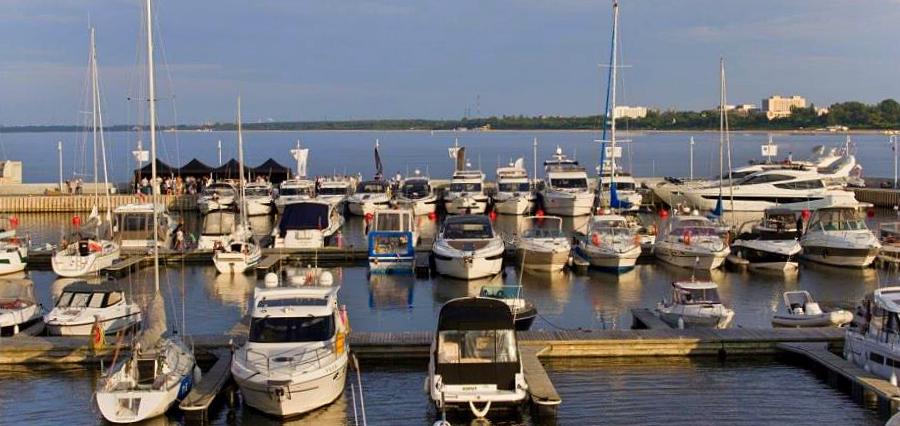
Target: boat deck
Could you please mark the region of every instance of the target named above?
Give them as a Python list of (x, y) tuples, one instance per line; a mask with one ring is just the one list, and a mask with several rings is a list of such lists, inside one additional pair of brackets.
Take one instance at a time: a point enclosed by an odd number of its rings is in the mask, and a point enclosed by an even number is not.
[(203, 416), (207, 410), (224, 386), (231, 378), (231, 373), (230, 369), (232, 358), (232, 352), (228, 349), (220, 349), (212, 352), (217, 358), (216, 363), (207, 371), (203, 373), (201, 380), (192, 388), (190, 392), (182, 401), (179, 406), (181, 410), (188, 412), (200, 412)]

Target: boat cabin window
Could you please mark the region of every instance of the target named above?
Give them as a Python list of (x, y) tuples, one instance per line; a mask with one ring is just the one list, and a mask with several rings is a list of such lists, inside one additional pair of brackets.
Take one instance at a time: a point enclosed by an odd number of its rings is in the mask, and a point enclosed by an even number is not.
[(347, 195), (349, 191), (347, 187), (320, 187), (318, 191), (318, 195)]
[(210, 196), (217, 195), (221, 197), (230, 197), (235, 195), (235, 191), (231, 187), (223, 186), (211, 186), (206, 188), (202, 191), (202, 195)]
[(387, 186), (382, 182), (370, 181), (368, 182), (363, 182), (358, 184), (356, 191), (358, 193), (383, 193), (387, 192)]
[(265, 197), (270, 195), (269, 189), (262, 187), (248, 187), (250, 188), (245, 187), (244, 191), (247, 197)]
[(689, 233), (692, 237), (705, 236), (717, 236), (720, 234), (716, 228), (708, 226), (682, 226), (684, 227), (673, 228), (671, 232), (672, 235), (681, 236)]
[(328, 300), (324, 298), (291, 297), (287, 298), (269, 299), (262, 299), (257, 306), (259, 308), (280, 307), (297, 306), (327, 306)]
[(479, 294), (480, 297), (486, 297), (500, 299), (515, 299), (519, 298), (521, 287), (514, 285), (508, 286), (486, 286), (482, 288)]
[(548, 228), (536, 227), (525, 230), (522, 234), (524, 238), (564, 238), (565, 236), (561, 230), (557, 228)]
[(409, 238), (405, 235), (379, 235), (372, 238), (372, 253), (379, 255), (406, 255), (410, 252)]
[(551, 178), (550, 181), (550, 185), (555, 188), (568, 189), (584, 189), (588, 188), (587, 178)]
[(126, 214), (119, 214), (118, 221), (121, 231), (127, 232), (142, 231), (146, 231), (152, 227), (152, 213), (128, 213)]
[(107, 293), (79, 292), (72, 292), (64, 291), (58, 300), (56, 306), (63, 308), (86, 308), (84, 307), (99, 308), (106, 307), (118, 302), (122, 297), (120, 293), (110, 293), (110, 301), (104, 301), (107, 297)]
[(480, 182), (472, 183), (452, 182), (450, 185), (450, 192), (478, 192), (482, 191), (482, 185)]
[(812, 180), (792, 182), (777, 184), (773, 185), (779, 188), (786, 189), (796, 190), (813, 189), (817, 189), (824, 188), (824, 184), (821, 180), (815, 179), (817, 180)]
[(212, 212), (204, 217), (202, 226), (201, 235), (212, 235), (217, 236), (230, 234), (234, 231), (235, 223), (235, 215), (229, 212)]
[(335, 324), (333, 315), (317, 317), (272, 317), (252, 318), (249, 333), (249, 341), (259, 343), (307, 342), (316, 342), (330, 340), (335, 335)]
[(428, 183), (423, 181), (419, 181), (415, 182), (407, 182), (403, 184), (401, 191), (404, 196), (411, 197), (421, 197), (426, 195), (430, 193), (430, 187)]
[(279, 195), (286, 196), (312, 196), (312, 188), (307, 186), (301, 187), (295, 187), (290, 186), (286, 187), (282, 187), (279, 191)]
[(446, 330), (439, 333), (438, 348), (438, 363), (449, 364), (459, 364), (500, 363), (517, 362), (517, 351), (514, 330)]
[(836, 231), (863, 230), (867, 229), (865, 222), (859, 213), (853, 209), (833, 209), (835, 210), (824, 209), (817, 212), (816, 217), (810, 225), (810, 229), (818, 227), (826, 231)]
[[(634, 182), (616, 182), (616, 189), (619, 191), (633, 191), (637, 188)], [(604, 181), (602, 185), (603, 190), (609, 190), (611, 184), (607, 181)]]
[(881, 312), (881, 324), (882, 326), (879, 335), (879, 340), (885, 343), (898, 343), (900, 340), (900, 317), (898, 317), (898, 313), (882, 309)]
[(409, 226), (408, 217), (404, 214), (377, 214), (375, 217), (375, 230), (386, 231), (410, 231)]
[(525, 182), (518, 183), (498, 183), (498, 191), (503, 192), (530, 192), (530, 187), (529, 183)]
[(768, 174), (758, 174), (749, 176), (738, 183), (738, 185), (748, 185), (779, 182), (789, 180), (794, 178), (788, 175)]
[(492, 238), (493, 234), (489, 224), (483, 223), (446, 223), (444, 227), (443, 234), (444, 238), (449, 239), (485, 239)]
[(677, 302), (684, 305), (697, 304), (720, 303), (720, 301), (717, 290), (713, 288), (701, 289), (690, 289), (676, 288), (674, 291), (674, 296)]

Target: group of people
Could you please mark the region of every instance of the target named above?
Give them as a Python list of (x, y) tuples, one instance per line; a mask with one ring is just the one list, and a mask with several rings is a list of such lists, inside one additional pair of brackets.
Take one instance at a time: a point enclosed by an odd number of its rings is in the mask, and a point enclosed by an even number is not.
[[(157, 184), (160, 190), (160, 194), (167, 195), (173, 195), (196, 194), (200, 191), (214, 181), (209, 177), (203, 176), (202, 178), (198, 178), (191, 176), (184, 178), (179, 176), (175, 177), (157, 177)], [(147, 195), (152, 194), (152, 188), (148, 177), (144, 176), (135, 184), (135, 192)]]

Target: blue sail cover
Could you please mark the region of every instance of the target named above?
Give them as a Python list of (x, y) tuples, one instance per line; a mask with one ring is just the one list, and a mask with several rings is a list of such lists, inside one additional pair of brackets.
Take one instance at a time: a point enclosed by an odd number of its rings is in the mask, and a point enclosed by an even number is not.
[(613, 182), (611, 182), (610, 187), (610, 208), (626, 209), (630, 209), (632, 207), (632, 203), (625, 200), (620, 200), (617, 194), (616, 184)]
[(329, 205), (320, 203), (297, 203), (286, 205), (279, 224), (279, 228), (280, 236), (283, 238), (288, 230), (321, 230), (329, 227)]
[(717, 203), (714, 209), (709, 213), (713, 216), (717, 217), (721, 217), (723, 213), (723, 202), (721, 197), (719, 197), (717, 201)]

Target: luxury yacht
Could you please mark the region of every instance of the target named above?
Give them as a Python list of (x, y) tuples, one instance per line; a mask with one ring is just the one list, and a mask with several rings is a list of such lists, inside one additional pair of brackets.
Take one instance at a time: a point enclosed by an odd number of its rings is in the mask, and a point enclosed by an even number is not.
[(721, 234), (721, 229), (713, 224), (708, 218), (696, 215), (672, 215), (660, 225), (653, 247), (654, 255), (660, 260), (676, 266), (706, 270), (714, 269), (720, 267), (729, 253), (729, 246)]
[(429, 178), (420, 174), (419, 170), (416, 170), (414, 176), (410, 176), (404, 179), (399, 189), (391, 203), (395, 208), (403, 208), (412, 210), (415, 215), (427, 215), (435, 213), (438, 202), (438, 198), (432, 186)]
[(900, 286), (890, 286), (877, 289), (870, 295), (865, 298), (858, 310), (856, 320), (848, 327), (845, 337), (843, 353), (844, 358), (869, 372), (887, 380), (895, 380), (900, 374)]
[(262, 216), (272, 214), (275, 202), (275, 198), (271, 184), (267, 182), (263, 183), (249, 183), (244, 186), (244, 194), (245, 202), (241, 204), (246, 208), (248, 216)]
[(801, 246), (798, 240), (799, 233), (796, 227), (796, 214), (793, 210), (781, 208), (770, 208), (765, 210), (763, 219), (755, 222), (749, 232), (740, 232), (731, 245), (731, 254), (748, 262), (751, 269), (766, 269), (787, 271), (798, 269)]
[(278, 213), (281, 214), (285, 210), (285, 206), (294, 203), (311, 199), (315, 197), (315, 185), (313, 181), (300, 177), (286, 180), (279, 185), (278, 195), (274, 202)]
[(440, 274), (455, 278), (469, 280), (493, 276), (501, 272), (503, 263), (504, 247), (502, 239), (495, 233), (488, 217), (481, 215), (461, 215), (447, 218), (432, 248), (436, 270)]
[(531, 184), (527, 172), (524, 167), (524, 160), (520, 158), (506, 167), (501, 167), (496, 170), (497, 182), (497, 192), (492, 196), (494, 211), (500, 214), (519, 215), (530, 214), (534, 208), (536, 199), (536, 195), (532, 190)]
[(374, 214), (376, 210), (386, 209), (390, 207), (391, 191), (387, 182), (381, 179), (377, 180), (364, 181), (359, 183), (354, 194), (348, 197), (347, 203), (350, 213), (359, 216), (370, 216)]
[(320, 181), (319, 186), (316, 192), (316, 198), (330, 203), (335, 205), (339, 211), (343, 212), (347, 199), (352, 195), (355, 179), (347, 177), (332, 177), (324, 180)]
[(553, 159), (544, 161), (546, 181), (543, 189), (540, 193), (543, 209), (546, 214), (560, 216), (582, 216), (590, 214), (594, 203), (594, 195), (589, 188), (587, 174), (584, 168), (580, 166), (577, 161), (569, 159), (563, 154), (561, 148), (557, 146)]
[(865, 223), (865, 216), (860, 210), (870, 205), (854, 202), (852, 203), (835, 203), (827, 207), (814, 211), (800, 240), (803, 258), (827, 265), (849, 267), (865, 267), (871, 265), (881, 248), (881, 244)]
[(234, 186), (230, 183), (226, 182), (214, 182), (203, 189), (197, 200), (197, 206), (202, 215), (213, 211), (233, 209), (236, 204), (237, 193)]
[(512, 244), (516, 252), (516, 267), (521, 266), (528, 270), (542, 272), (559, 272), (569, 263), (572, 247), (568, 237), (562, 232), (562, 219), (554, 216), (530, 216), (525, 218), (526, 223), (524, 231), (513, 240)]
[(619, 273), (633, 269), (642, 251), (641, 238), (637, 233), (637, 229), (631, 226), (627, 219), (622, 215), (610, 214), (592, 216), (588, 226), (587, 235), (579, 239), (576, 248), (577, 252), (589, 262), (592, 267), (602, 270)]
[(475, 214), (482, 214), (487, 210), (488, 198), (484, 189), (484, 174), (479, 170), (457, 170), (452, 176), (449, 187), (444, 194), (444, 204), (446, 212), (452, 215)]

